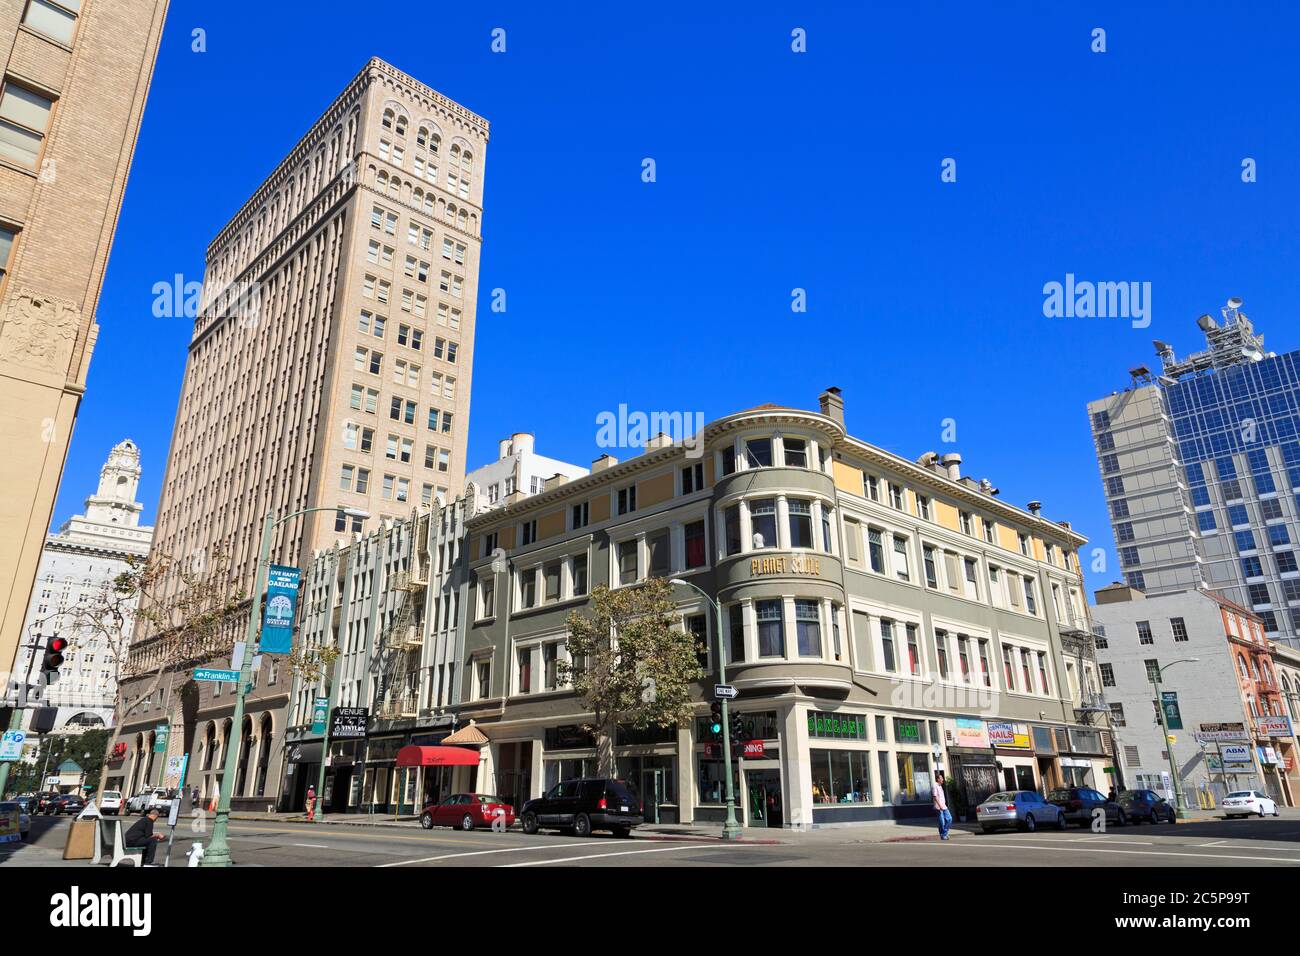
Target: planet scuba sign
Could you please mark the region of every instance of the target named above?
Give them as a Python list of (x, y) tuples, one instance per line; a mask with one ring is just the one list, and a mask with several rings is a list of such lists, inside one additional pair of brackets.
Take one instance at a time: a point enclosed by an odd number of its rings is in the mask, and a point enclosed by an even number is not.
[(292, 635), (301, 576), (301, 571), (297, 568), (273, 565), (269, 568), (264, 619), (260, 643), (260, 653), (289, 655), (292, 650)]

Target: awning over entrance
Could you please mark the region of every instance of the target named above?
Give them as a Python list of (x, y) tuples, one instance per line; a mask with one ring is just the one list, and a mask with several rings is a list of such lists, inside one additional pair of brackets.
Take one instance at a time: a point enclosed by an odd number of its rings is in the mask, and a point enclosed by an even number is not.
[(454, 746), (411, 746), (402, 747), (397, 753), (395, 767), (460, 766), (478, 766), (480, 758), (477, 752)]

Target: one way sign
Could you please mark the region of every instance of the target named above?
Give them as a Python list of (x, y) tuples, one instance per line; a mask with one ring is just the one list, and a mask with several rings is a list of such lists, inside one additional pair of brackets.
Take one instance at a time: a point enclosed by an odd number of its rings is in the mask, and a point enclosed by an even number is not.
[(738, 696), (738, 691), (733, 685), (717, 684), (714, 689), (715, 697), (720, 698), (733, 699)]

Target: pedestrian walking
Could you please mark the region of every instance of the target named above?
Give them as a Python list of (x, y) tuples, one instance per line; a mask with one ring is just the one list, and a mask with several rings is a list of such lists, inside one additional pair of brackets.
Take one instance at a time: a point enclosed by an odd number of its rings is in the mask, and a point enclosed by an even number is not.
[(124, 839), (127, 848), (143, 848), (143, 866), (154, 866), (154, 859), (158, 843), (164, 839), (163, 835), (154, 833), (154, 825), (159, 815), (159, 807), (151, 806), (146, 812), (127, 832)]
[(307, 819), (309, 822), (314, 820), (314, 814), (316, 799), (316, 793), (314, 785), (309, 784), (306, 796)]
[(934, 777), (935, 782), (932, 791), (932, 804), (938, 815), (938, 823), (940, 839), (944, 841), (948, 840), (952, 822), (952, 818), (947, 804), (945, 788), (945, 776), (943, 770), (936, 770)]
[(191, 802), (192, 806), (196, 807), (199, 805), (200, 797), (200, 791), (198, 786), (194, 785), (192, 788)]

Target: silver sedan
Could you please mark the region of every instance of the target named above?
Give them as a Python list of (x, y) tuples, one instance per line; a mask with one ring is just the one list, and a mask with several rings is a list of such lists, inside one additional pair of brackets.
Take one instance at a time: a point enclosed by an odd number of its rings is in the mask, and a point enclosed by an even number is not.
[(1036, 791), (1018, 790), (994, 793), (976, 808), (976, 819), (985, 833), (1004, 827), (1020, 829), (1033, 832), (1040, 827), (1053, 826), (1060, 830), (1066, 829), (1066, 819), (1060, 808), (1048, 802)]

